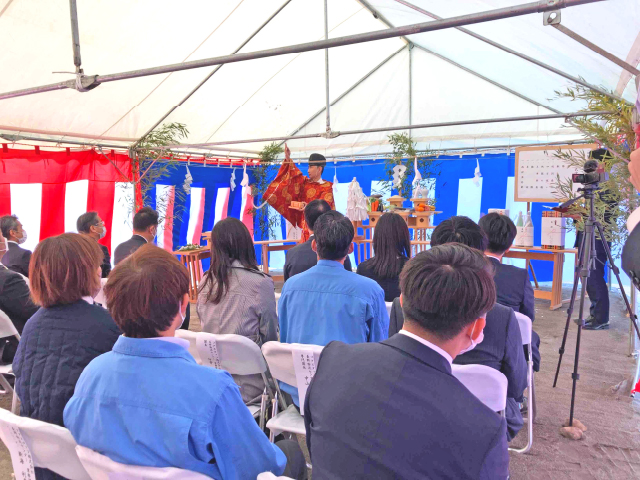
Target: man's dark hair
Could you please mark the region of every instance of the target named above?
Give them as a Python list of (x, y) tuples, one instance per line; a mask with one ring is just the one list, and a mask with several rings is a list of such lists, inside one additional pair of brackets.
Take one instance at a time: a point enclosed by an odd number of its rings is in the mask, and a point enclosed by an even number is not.
[(350, 220), (339, 212), (335, 211), (330, 211), (321, 215), (315, 222), (314, 235), (318, 257), (321, 259), (332, 260), (339, 260), (347, 256), (354, 236), (354, 229)]
[(149, 207), (142, 207), (135, 215), (133, 221), (133, 231), (144, 231), (151, 226), (158, 225), (158, 220), (159, 216), (158, 212), (153, 209)]
[[(132, 338), (151, 338), (168, 329), (179, 311), (183, 297), (189, 291), (189, 278), (187, 270), (174, 255), (152, 244), (147, 244), (142, 246), (113, 269), (104, 288), (104, 293), (113, 319), (125, 335)], [(92, 242), (97, 248), (99, 244)]]
[(489, 262), (480, 251), (460, 244), (451, 243), (446, 245), (441, 245), (420, 253), (407, 262), (400, 275), (400, 284), (402, 295), (402, 308), (406, 321), (412, 321), (442, 340), (452, 339), (461, 332), (463, 328), (484, 315), (494, 306), (496, 299), (496, 289)]
[(15, 215), (5, 215), (0, 218), (0, 229), (4, 237), (8, 238), (10, 235), (9, 231), (18, 229), (18, 217)]
[(484, 252), (487, 248), (488, 241), (486, 235), (474, 221), (465, 216), (454, 216), (441, 222), (434, 230), (431, 237), (431, 247), (449, 243), (460, 243)]
[(507, 216), (496, 213), (489, 213), (481, 218), (478, 225), (488, 238), (488, 251), (492, 253), (500, 255), (507, 251), (512, 245), (517, 233), (516, 227), (512, 220)]
[(98, 213), (94, 211), (90, 211), (92, 212), (87, 212), (78, 217), (76, 226), (79, 233), (90, 233), (90, 227), (98, 224)]
[(317, 199), (312, 201), (305, 206), (304, 211), (304, 215), (306, 224), (309, 229), (313, 231), (317, 219), (323, 214), (331, 210), (330, 205), (326, 201), (321, 199)]

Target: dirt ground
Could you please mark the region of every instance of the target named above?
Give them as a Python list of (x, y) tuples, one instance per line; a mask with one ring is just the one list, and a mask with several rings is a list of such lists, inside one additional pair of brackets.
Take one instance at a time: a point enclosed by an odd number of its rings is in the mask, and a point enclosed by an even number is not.
[[(547, 301), (537, 300), (534, 328), (541, 336), (542, 369), (535, 377), (538, 413), (534, 429), (534, 444), (530, 453), (524, 455), (511, 453), (511, 479), (516, 480), (606, 479), (621, 480), (640, 478), (640, 401), (634, 401), (629, 395), (635, 364), (632, 358), (627, 356), (629, 321), (623, 311), (624, 304), (617, 293), (611, 292), (611, 328), (606, 331), (585, 331), (582, 336), (575, 416), (587, 426), (586, 438), (580, 441), (572, 441), (561, 437), (558, 432), (562, 422), (569, 417), (573, 363), (577, 327), (571, 322), (567, 346), (557, 388), (551, 388), (566, 318), (566, 307), (554, 312), (549, 310)], [(11, 480), (13, 471), (7, 449), (0, 443), (0, 480)], [(0, 397), (0, 408), (10, 408), (10, 399)], [(189, 329), (199, 331), (200, 325), (197, 318), (193, 318)], [(517, 445), (524, 441), (524, 429), (512, 444)], [(570, 291), (565, 290), (565, 296), (569, 297)]]

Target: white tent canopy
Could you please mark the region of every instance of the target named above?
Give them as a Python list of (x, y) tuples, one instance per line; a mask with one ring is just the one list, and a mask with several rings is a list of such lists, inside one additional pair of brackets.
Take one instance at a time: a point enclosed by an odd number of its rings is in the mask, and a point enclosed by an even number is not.
[[(557, 99), (554, 92), (572, 85), (570, 80), (456, 29), (437, 31), (329, 49), (330, 122), (332, 131), (342, 131), (471, 120), (570, 113), (584, 108), (584, 104)], [(231, 54), (249, 38), (241, 53), (324, 39), (324, 0), (238, 0), (218, 1), (116, 0), (92, 2), (79, 1), (77, 6), (82, 66), (86, 75), (115, 73)], [(325, 133), (325, 50), (316, 50), (221, 65), (218, 71), (162, 122), (184, 122), (190, 133), (185, 144), (220, 143), (214, 152), (228, 152), (243, 155), (260, 150), (267, 142), (242, 143), (225, 146), (228, 141)], [(131, 146), (178, 104), (218, 66), (184, 71), (105, 83), (86, 93), (67, 89), (0, 100), (0, 133), (42, 138)], [(75, 76), (51, 72), (74, 72), (69, 1), (65, 0), (0, 0), (0, 66), (0, 93), (69, 80)], [(542, 13), (470, 25), (468, 30), (592, 84), (610, 90), (629, 101), (636, 101), (631, 73), (550, 26), (544, 26)], [(516, 0), (368, 0), (328, 0), (329, 39), (434, 20), (423, 11), (446, 18), (516, 5)], [(410, 131), (420, 149), (477, 148), (489, 146), (572, 141), (582, 137), (558, 118), (416, 129)], [(635, 67), (640, 63), (640, 3), (636, 0), (612, 0), (562, 9), (562, 24)], [(317, 151), (333, 156), (388, 153), (387, 131), (289, 141), (296, 158)]]

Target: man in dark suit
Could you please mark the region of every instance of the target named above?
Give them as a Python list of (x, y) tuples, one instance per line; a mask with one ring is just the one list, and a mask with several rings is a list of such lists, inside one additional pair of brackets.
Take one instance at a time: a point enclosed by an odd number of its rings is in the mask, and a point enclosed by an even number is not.
[[(311, 235), (309, 240), (294, 247), (286, 252), (286, 259), (284, 267), (284, 280), (285, 282), (292, 276), (305, 271), (316, 265), (318, 260), (316, 252), (312, 251), (311, 244), (313, 240), (313, 230), (316, 220), (324, 213), (332, 209), (326, 200), (318, 199), (307, 204), (304, 210), (305, 221)], [(344, 268), (349, 271), (352, 271), (352, 266), (348, 255), (344, 262)]]
[[(495, 270), (494, 280), (496, 284), (497, 294), (497, 302), (525, 315), (530, 318), (533, 323), (535, 319), (535, 311), (534, 294), (527, 270), (515, 266), (502, 264), (503, 255), (511, 248), (517, 232), (516, 226), (509, 217), (495, 213), (491, 213), (482, 217), (479, 222), (480, 227), (488, 238), (488, 245), (484, 253), (491, 260)], [(539, 352), (540, 338), (536, 332), (532, 330), (532, 343), (533, 365), (535, 372), (539, 371), (541, 358)]]
[(461, 352), (471, 347), (481, 338), (486, 313), (495, 303), (495, 288), (487, 262), (481, 253), (462, 245), (443, 245), (421, 253), (408, 261), (400, 276), (403, 304), (406, 320), (400, 333), (383, 342), (348, 345), (332, 341), (323, 350), (316, 373), (306, 394), (304, 414), (307, 438), (314, 474), (321, 478), (378, 479), (417, 478), (457, 479), (508, 479), (508, 458), (505, 420), (485, 406), (451, 374), (451, 361)]
[[(521, 334), (518, 322), (512, 309), (496, 303), (487, 314), (483, 340), (471, 350), (459, 355), (455, 360), (455, 364), (481, 364), (496, 369), (505, 375), (508, 381), (506, 417), (507, 421), (507, 433), (508, 441), (512, 439), (524, 425), (519, 403), (523, 401), (523, 393), (527, 385), (527, 372), (526, 361), (523, 351)], [(442, 222), (434, 229), (431, 239), (432, 247), (454, 242), (461, 243), (483, 253), (487, 247), (487, 238), (478, 225), (467, 217), (456, 216)], [(393, 311), (391, 317), (396, 319), (396, 324), (400, 323), (399, 319), (402, 315), (402, 310), (392, 307)]]
[[(82, 234), (89, 236), (97, 242), (106, 236), (107, 230), (103, 220), (99, 216), (97, 212), (92, 211), (82, 214), (77, 220), (77, 231)], [(111, 270), (111, 260), (109, 250), (105, 245), (99, 244), (99, 245), (103, 252), (104, 256), (102, 267), (102, 278), (107, 278)]]
[(3, 257), (2, 262), (6, 267), (27, 277), (29, 274), (29, 265), (32, 252), (19, 246), (27, 240), (27, 233), (24, 229), (21, 223), (15, 215), (7, 215), (0, 218), (0, 229), (3, 235), (7, 239), (9, 246), (9, 250)]
[(117, 246), (114, 252), (114, 264), (117, 265), (143, 245), (147, 243), (153, 243), (157, 233), (159, 215), (156, 211), (149, 207), (142, 207), (135, 215), (133, 221), (133, 237)]
[[(30, 290), (24, 278), (19, 274), (10, 270), (5, 265), (0, 265), (0, 310), (6, 314), (12, 322), (20, 335), (29, 318), (38, 310), (38, 306), (33, 303), (30, 296)], [(3, 363), (11, 363), (15, 354), (19, 342), (14, 337), (6, 338), (0, 339), (0, 350)], [(0, 231), (0, 260), (5, 255), (8, 249), (6, 240)]]

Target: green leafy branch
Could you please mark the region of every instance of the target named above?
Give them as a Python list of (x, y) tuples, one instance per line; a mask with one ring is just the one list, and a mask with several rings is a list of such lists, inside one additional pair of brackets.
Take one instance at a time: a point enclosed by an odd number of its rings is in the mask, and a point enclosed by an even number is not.
[[(254, 199), (260, 197), (260, 201), (264, 202), (263, 194), (275, 176), (279, 168), (277, 161), (277, 157), (284, 152), (282, 146), (274, 142), (265, 146), (259, 153), (260, 160), (260, 164), (253, 168), (254, 183), (252, 185), (252, 192)], [(250, 211), (254, 218), (254, 229), (259, 232), (261, 238), (273, 238), (275, 233), (275, 229), (278, 223), (279, 215), (270, 205), (265, 204), (261, 209), (254, 208)]]

